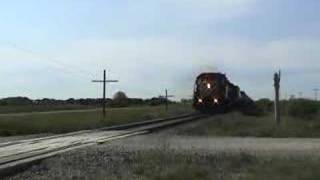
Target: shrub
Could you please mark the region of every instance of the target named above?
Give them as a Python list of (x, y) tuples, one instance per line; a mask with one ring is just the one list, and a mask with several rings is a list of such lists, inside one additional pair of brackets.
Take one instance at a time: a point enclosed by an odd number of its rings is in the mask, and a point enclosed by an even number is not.
[(268, 114), (263, 110), (264, 109), (258, 107), (255, 105), (251, 106), (250, 106), (243, 109), (241, 109), (239, 110), (243, 113), (242, 114), (249, 116), (263, 116)]
[(166, 103), (166, 99), (164, 98), (162, 98), (158, 97), (160, 98), (155, 97), (153, 98), (152, 98), (149, 100), (148, 101), (149, 105), (152, 106), (158, 106)]
[(273, 101), (270, 100), (266, 98), (262, 98), (264, 99), (260, 99), (255, 102), (257, 109), (261, 110), (259, 111), (268, 112), (272, 112), (273, 108)]
[(301, 117), (299, 118), (309, 119), (313, 117), (319, 112), (320, 104), (316, 101), (309, 100), (305, 99), (296, 99), (298, 100), (293, 100), (289, 101), (288, 110), (288, 114), (295, 117)]
[(111, 104), (112, 107), (127, 107), (129, 104), (128, 98), (124, 92), (120, 91), (114, 94), (116, 95), (113, 96), (113, 100)]
[(28, 99), (30, 98), (24, 97), (12, 97), (8, 98), (5, 98), (1, 100), (1, 105), (30, 105), (32, 104), (32, 100)]
[(0, 106), (5, 106), (9, 104), (5, 101), (1, 100), (0, 100)]

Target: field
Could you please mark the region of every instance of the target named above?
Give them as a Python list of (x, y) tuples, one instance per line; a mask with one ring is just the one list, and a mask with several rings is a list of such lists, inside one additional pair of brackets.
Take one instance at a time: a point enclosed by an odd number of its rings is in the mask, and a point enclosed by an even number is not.
[[(283, 116), (280, 124), (276, 125), (272, 113), (258, 116), (251, 116), (236, 112), (225, 114), (218, 114), (199, 121), (164, 130), (157, 133), (133, 137), (90, 147), (69, 152), (47, 159), (31, 167), (25, 171), (8, 178), (12, 179), (104, 179), (108, 176), (108, 179), (175, 180), (209, 179), (236, 180), (267, 180), (271, 179), (286, 180), (296, 180), (300, 179), (313, 180), (320, 178), (320, 158), (317, 146), (307, 150), (299, 147), (299, 141), (295, 142), (298, 146), (293, 145), (289, 139), (267, 139), (268, 145), (264, 142), (260, 143), (262, 138), (239, 138), (244, 137), (320, 137), (320, 126), (319, 115), (306, 118)], [(0, 127), (5, 127), (3, 133), (21, 134), (44, 133), (59, 133), (85, 129), (90, 129), (105, 126), (180, 114), (193, 111), (188, 106), (172, 105), (167, 113), (163, 106), (151, 107), (137, 107), (108, 109), (107, 119), (103, 119), (100, 111), (84, 112), (69, 112), (20, 115), (12, 116), (8, 115), (0, 116)], [(267, 147), (259, 150), (249, 147)], [(302, 138), (304, 145), (310, 140)], [(237, 139), (231, 142), (228, 138)], [(222, 136), (232, 136), (226, 138)], [(317, 142), (312, 141), (312, 145)]]
[(79, 105), (75, 105), (67, 104), (65, 105), (12, 105), (0, 106), (0, 114), (11, 113), (15, 113), (34, 112), (53, 111), (62, 110), (70, 110), (89, 109), (95, 109), (99, 107), (95, 106)]
[[(168, 112), (165, 111), (163, 106), (158, 106), (152, 107), (148, 106), (124, 108), (114, 108), (108, 109), (106, 119), (102, 118), (101, 109), (93, 109), (86, 111), (89, 107), (83, 106), (83, 112), (69, 112), (47, 113), (38, 114), (38, 113), (10, 115), (0, 114), (0, 136), (6, 136), (30, 134), (45, 133), (63, 133), (80, 130), (97, 128), (112, 125), (144, 120), (190, 112), (193, 110), (190, 107), (176, 104), (178, 105), (172, 105)], [(217, 136), (236, 136), (245, 137), (249, 136), (256, 137), (320, 137), (320, 115), (314, 116), (307, 118), (295, 117), (287, 115), (283, 116), (280, 125), (276, 125), (272, 114), (268, 113), (260, 116), (250, 116), (235, 112), (217, 115), (208, 118), (200, 123), (196, 123), (191, 127), (178, 132), (181, 135), (194, 135)], [(1, 112), (27, 112), (32, 109), (28, 106), (21, 106), (21, 107), (2, 109)], [(37, 110), (46, 111), (49, 107), (38, 107)], [(64, 107), (71, 110), (77, 107)], [(55, 110), (64, 110), (61, 106)]]
[(276, 124), (274, 119), (273, 114), (269, 114), (262, 116), (250, 116), (244, 115), (238, 112), (232, 112), (232, 113), (217, 115), (207, 118), (207, 119), (193, 125), (188, 128), (184, 128), (180, 131), (178, 131), (178, 135), (192, 135), (215, 136), (228, 136), (251, 137), (276, 137), (280, 138), (289, 137), (320, 137), (320, 115), (314, 118), (306, 119), (296, 117), (288, 116), (283, 116), (280, 124), (278, 125)]
[(0, 115), (0, 136), (5, 136), (29, 134), (44, 133), (63, 133), (80, 130), (97, 128), (112, 125), (122, 124), (132, 122), (151, 119), (156, 118), (165, 117), (187, 113), (192, 111), (190, 107), (179, 105), (171, 105), (167, 113), (163, 106), (150, 107), (148, 106), (141, 107), (121, 108), (116, 108), (108, 109), (106, 118), (104, 119), (100, 110), (93, 111), (75, 112), (44, 113), (40, 114), (39, 113), (35, 113), (19, 115)]

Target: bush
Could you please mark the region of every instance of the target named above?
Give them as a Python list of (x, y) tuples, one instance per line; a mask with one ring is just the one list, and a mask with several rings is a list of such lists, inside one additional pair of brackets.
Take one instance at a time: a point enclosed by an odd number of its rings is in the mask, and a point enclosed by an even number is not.
[[(147, 104), (151, 106), (157, 106), (162, 105), (166, 103), (166, 99), (165, 98), (160, 96), (161, 97), (154, 97), (150, 99), (146, 99), (145, 102)], [(170, 104), (172, 103), (169, 99), (168, 103)]]
[(128, 98), (124, 92), (120, 91), (114, 94), (116, 95), (113, 96), (113, 100), (111, 104), (111, 107), (125, 107), (129, 106), (129, 102)]
[(243, 113), (242, 114), (249, 116), (264, 116), (268, 114), (261, 108), (255, 105), (250, 106), (239, 110)]
[(0, 106), (5, 106), (9, 104), (5, 101), (0, 100)]
[(270, 100), (266, 98), (262, 98), (264, 99), (260, 99), (255, 102), (257, 109), (266, 113), (267, 112), (272, 112), (273, 110), (273, 101)]
[(305, 99), (296, 99), (298, 100), (293, 100), (289, 101), (288, 110), (288, 114), (294, 117), (304, 118), (305, 119), (309, 119), (313, 117), (318, 113), (320, 108), (320, 104), (316, 101), (309, 100)]
[(32, 100), (28, 99), (30, 98), (24, 97), (12, 97), (8, 98), (5, 98), (1, 100), (1, 105), (30, 105), (32, 104)]

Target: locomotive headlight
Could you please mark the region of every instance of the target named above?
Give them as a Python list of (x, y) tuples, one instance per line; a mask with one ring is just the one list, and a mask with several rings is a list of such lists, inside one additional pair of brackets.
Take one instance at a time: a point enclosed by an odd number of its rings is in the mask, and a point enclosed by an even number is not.
[(203, 101), (200, 97), (198, 100), (199, 103), (202, 103)]
[(214, 98), (214, 103), (217, 104), (218, 104), (219, 100), (218, 102), (218, 99)]
[(209, 83), (207, 83), (207, 88), (210, 89), (211, 89), (211, 84)]

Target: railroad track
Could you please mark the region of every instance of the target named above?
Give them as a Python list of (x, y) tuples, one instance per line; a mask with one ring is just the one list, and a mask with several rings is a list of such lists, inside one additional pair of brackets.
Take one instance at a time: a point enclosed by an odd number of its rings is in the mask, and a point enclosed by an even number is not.
[(56, 155), (65, 152), (98, 144), (106, 143), (114, 140), (147, 133), (164, 128), (188, 122), (206, 117), (206, 115), (196, 114), (189, 114), (163, 119), (158, 119), (133, 123), (122, 125), (103, 128), (95, 130), (87, 130), (64, 134), (40, 138), (30, 139), (4, 143), (0, 143), (0, 177), (11, 174), (28, 167), (32, 164), (39, 161)]

